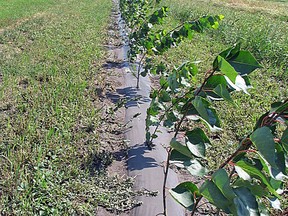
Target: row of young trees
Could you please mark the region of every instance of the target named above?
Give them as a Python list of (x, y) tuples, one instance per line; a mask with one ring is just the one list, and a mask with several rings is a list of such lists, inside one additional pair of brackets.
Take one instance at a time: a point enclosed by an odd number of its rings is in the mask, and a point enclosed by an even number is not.
[[(173, 198), (184, 207), (191, 211), (191, 216), (197, 211), (203, 198), (225, 213), (236, 215), (269, 215), (268, 206), (269, 202), (273, 208), (280, 209), (280, 200), (284, 181), (287, 176), (288, 130), (288, 100), (273, 103), (270, 110), (261, 116), (255, 126), (253, 131), (240, 141), (239, 146), (216, 170), (209, 170), (204, 166), (206, 159), (206, 154), (211, 144), (209, 138), (203, 129), (206, 127), (213, 132), (220, 129), (220, 120), (217, 114), (217, 110), (213, 107), (213, 101), (223, 100), (229, 103), (234, 103), (230, 94), (234, 91), (243, 91), (245, 94), (250, 86), (249, 74), (261, 66), (249, 51), (241, 50), (239, 43), (217, 55), (201, 82), (196, 79), (198, 73), (197, 62), (185, 62), (179, 66), (173, 66), (162, 63), (156, 64), (153, 59), (187, 39), (193, 39), (194, 33), (200, 33), (207, 29), (217, 29), (224, 15), (204, 16), (194, 20), (188, 20), (171, 30), (164, 28), (163, 21), (169, 14), (169, 8), (159, 4), (159, 0), (120, 0), (120, 7), (121, 13), (127, 25), (129, 34), (129, 59), (131, 63), (139, 62), (136, 71), (137, 82), (137, 88), (139, 88), (139, 79), (149, 73), (159, 77), (159, 88), (152, 90), (150, 95), (151, 103), (147, 111), (146, 126), (146, 140), (149, 147), (153, 148), (153, 139), (157, 138), (158, 126), (163, 126), (173, 131), (174, 135), (167, 150), (168, 156), (165, 166), (165, 177), (163, 181), (163, 215), (167, 215), (166, 200), (166, 182), (170, 164), (189, 171), (193, 176), (203, 177), (202, 184), (196, 184), (190, 181), (182, 182), (176, 187), (169, 190)], [(193, 122), (202, 122), (201, 126), (190, 129), (182, 126), (189, 121), (193, 126)], [(184, 135), (184, 139), (177, 139), (180, 132)]]

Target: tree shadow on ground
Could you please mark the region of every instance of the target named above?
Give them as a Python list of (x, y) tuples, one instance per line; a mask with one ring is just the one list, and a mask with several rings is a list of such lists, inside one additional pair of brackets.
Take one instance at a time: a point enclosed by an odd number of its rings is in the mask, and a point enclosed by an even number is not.
[(154, 167), (158, 167), (159, 165), (155, 159), (154, 158), (145, 156), (145, 153), (149, 151), (150, 151), (145, 143), (140, 145), (136, 145), (130, 148), (128, 152), (128, 161), (127, 165), (128, 171), (139, 170), (141, 170)]

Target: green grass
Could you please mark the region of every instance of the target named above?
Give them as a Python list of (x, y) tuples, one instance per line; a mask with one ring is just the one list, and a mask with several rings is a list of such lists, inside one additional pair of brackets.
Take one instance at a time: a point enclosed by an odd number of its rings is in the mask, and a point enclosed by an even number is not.
[[(132, 187), (130, 180), (111, 178), (104, 175), (91, 175), (91, 169), (95, 169), (94, 164), (101, 147), (97, 128), (101, 127), (100, 115), (97, 111), (101, 105), (96, 92), (95, 82), (101, 71), (101, 66), (105, 57), (105, 51), (101, 48), (107, 37), (107, 27), (112, 6), (112, 2), (108, 0), (24, 0), (0, 1), (0, 27), (7, 27), (0, 31), (0, 174), (0, 215), (94, 215), (99, 205), (112, 209), (120, 210), (122, 204), (115, 201), (115, 197), (123, 191), (123, 186)], [(127, 199), (128, 192), (122, 201)]]
[[(105, 53), (101, 48), (106, 36), (106, 29), (112, 4), (107, 0), (32, 0), (0, 0), (0, 158), (0, 214), (5, 215), (84, 215), (95, 214), (98, 205), (116, 209), (111, 205), (123, 190), (123, 186), (132, 187), (130, 180), (112, 179), (104, 175), (91, 175), (91, 170), (101, 147), (97, 128), (101, 127), (100, 115), (97, 111), (101, 104), (96, 93), (94, 84), (99, 74)], [(233, 97), (238, 105), (237, 109), (225, 103), (214, 104), (220, 111), (224, 132), (220, 134), (220, 140), (214, 140), (210, 158), (215, 158), (215, 153), (220, 161), (210, 160), (211, 168), (215, 166), (238, 145), (238, 140), (251, 131), (258, 117), (269, 108), (271, 103), (287, 97), (288, 28), (287, 15), (282, 13), (284, 3), (277, 3), (277, 13), (271, 14), (269, 10), (227, 5), (218, 1), (163, 0), (163, 3), (171, 8), (171, 17), (167, 21), (167, 25), (172, 28), (182, 21), (195, 18), (205, 14), (224, 14), (225, 18), (219, 30), (196, 36), (192, 42), (187, 42), (165, 54), (164, 58), (169, 64), (180, 63), (187, 60), (202, 60), (200, 67), (202, 72), (211, 67), (213, 59), (220, 51), (232, 45), (239, 39), (243, 39), (243, 47), (249, 49), (264, 65), (263, 69), (255, 71), (251, 76), (254, 89), (250, 90), (251, 96), (236, 92)]]
[(0, 28), (1, 28), (14, 24), (17, 20), (22, 21), (18, 19), (24, 19), (28, 16), (34, 15), (39, 15), (44, 12), (49, 8), (53, 6), (57, 1), (53, 0), (8, 0), (10, 1), (4, 0), (0, 0), (0, 20), (1, 20), (0, 24)]

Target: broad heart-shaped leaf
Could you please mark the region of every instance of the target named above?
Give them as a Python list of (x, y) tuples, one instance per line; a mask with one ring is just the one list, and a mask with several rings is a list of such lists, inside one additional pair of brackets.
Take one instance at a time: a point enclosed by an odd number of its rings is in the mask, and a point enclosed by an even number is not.
[(288, 126), (283, 133), (281, 138), (281, 142), (285, 151), (286, 151), (286, 155), (288, 152)]
[(227, 172), (223, 169), (218, 169), (212, 176), (212, 180), (214, 183), (222, 193), (228, 200), (233, 200), (236, 196), (232, 189), (231, 185), (230, 187), (230, 181)]
[(224, 99), (229, 102), (235, 105), (234, 101), (233, 100), (230, 95), (229, 91), (227, 90), (226, 85), (219, 84), (216, 88), (213, 89), (213, 90), (216, 94)]
[(185, 169), (187, 169), (187, 171), (189, 171), (191, 175), (196, 176), (201, 176), (199, 177), (203, 176), (208, 173), (208, 169), (205, 168), (197, 159), (193, 159), (192, 161), (192, 159), (188, 161), (185, 161), (183, 165), (184, 165)]
[[(196, 96), (192, 103), (194, 107), (195, 108), (190, 110), (192, 111), (189, 111), (188, 115), (197, 115), (203, 119), (205, 123), (207, 123), (211, 128), (209, 129), (213, 130), (214, 126), (216, 126), (216, 128), (220, 128), (220, 121), (216, 112), (213, 108), (209, 107), (210, 103), (206, 100), (203, 98), (199, 96)], [(192, 120), (196, 119), (198, 118), (196, 117), (193, 119), (193, 116), (188, 116), (186, 117)], [(196, 113), (194, 112), (197, 111)]]
[[(203, 121), (212, 132), (221, 131), (223, 130), (221, 129), (220, 126), (219, 118), (218, 117), (214, 119), (216, 124), (211, 124), (211, 123), (206, 121), (206, 120), (195, 114), (191, 115), (187, 115), (186, 118), (193, 121), (199, 121), (199, 120)], [(215, 117), (213, 112), (212, 111), (213, 117)], [(215, 112), (214, 109), (213, 111)]]
[(196, 96), (194, 100), (192, 102), (193, 105), (201, 117), (204, 119), (208, 122), (209, 122), (209, 116), (207, 111), (208, 105), (209, 107), (209, 102), (205, 101), (204, 99), (199, 96)]
[(251, 176), (240, 167), (239, 166), (235, 166), (235, 170), (240, 178), (246, 181), (251, 181)]
[(249, 94), (247, 90), (252, 86), (247, 86), (246, 81), (242, 76), (238, 75), (237, 74), (235, 81), (235, 83), (233, 83), (226, 75), (225, 78), (229, 86), (230, 87), (235, 90), (238, 91), (244, 90), (243, 91), (247, 94)]
[(167, 79), (167, 82), (169, 87), (173, 92), (178, 88), (179, 84), (177, 80), (177, 74), (175, 71), (170, 75), (169, 76)]
[(258, 68), (262, 68), (262, 67), (257, 61), (254, 57), (249, 51), (244, 51), (242, 50), (238, 52), (238, 53), (228, 60), (227, 60), (230, 64), (238, 73), (242, 75), (251, 73), (253, 71)]
[(235, 205), (237, 210), (237, 215), (254, 216), (259, 216), (258, 204), (256, 199), (255, 197), (247, 188), (243, 187), (239, 187), (234, 189), (233, 188), (234, 192), (237, 196), (234, 200)]
[(219, 85), (221, 85), (226, 86), (227, 84), (226, 80), (224, 76), (225, 75), (219, 74), (215, 74), (217, 75), (214, 75), (208, 78), (208, 79), (204, 87), (211, 89), (213, 89), (217, 87)]
[(191, 78), (191, 76), (195, 76), (198, 72), (198, 69), (195, 63), (191, 62), (185, 62), (177, 68), (177, 72), (178, 70), (180, 75), (182, 77), (188, 78)]
[(172, 112), (166, 112), (165, 114), (166, 118), (163, 123), (163, 126), (168, 128), (172, 128), (174, 125), (174, 121), (175, 123), (178, 119), (176, 114), (175, 116), (175, 112), (171, 111)]
[(220, 71), (225, 75), (235, 84), (236, 78), (238, 74), (235, 69), (231, 66), (229, 62), (225, 60), (226, 59), (219, 55), (218, 55), (214, 61), (213, 64), (213, 68)]
[(200, 192), (202, 196), (206, 198), (206, 199), (217, 207), (221, 209), (225, 212), (228, 213), (232, 213), (230, 209), (232, 208), (232, 209), (234, 208), (234, 204), (232, 200), (228, 200), (222, 193), (216, 185), (212, 181), (208, 180), (206, 180), (201, 186), (199, 189)]
[(191, 182), (183, 182), (175, 187), (175, 188), (169, 190), (170, 193), (174, 199), (184, 207), (189, 210), (192, 211), (194, 206), (195, 199), (193, 198), (198, 195), (199, 195), (199, 191), (197, 186)]
[(186, 161), (190, 160), (191, 158), (185, 155), (174, 149), (173, 149), (170, 156), (170, 163), (172, 163), (177, 166), (181, 168), (183, 168), (183, 163)]
[(202, 176), (208, 173), (208, 171), (200, 162), (195, 159), (191, 159), (191, 158), (186, 156), (182, 154), (178, 151), (174, 149), (173, 149), (171, 153), (170, 159), (170, 163), (173, 164), (178, 167), (181, 168), (185, 169), (190, 172), (191, 175), (196, 176)]
[(240, 51), (240, 48), (241, 44), (240, 43), (236, 43), (234, 46), (227, 49), (223, 51), (219, 54), (221, 56), (227, 60), (231, 59), (233, 57)]
[(267, 178), (261, 171), (251, 164), (245, 161), (241, 160), (236, 163), (235, 168), (238, 166), (239, 167), (244, 171), (250, 176), (259, 180), (265, 185), (266, 185), (268, 190), (274, 195), (277, 197), (279, 197), (279, 196), (272, 186)]
[[(270, 176), (276, 180), (284, 181), (284, 178), (287, 178), (286, 173), (285, 158), (284, 153), (282, 148), (279, 144), (276, 144), (276, 147), (277, 150), (275, 154), (276, 156), (276, 160), (275, 162), (277, 166), (276, 167), (272, 167), (263, 157), (259, 152), (257, 152), (259, 155), (259, 159), (263, 167), (263, 171), (264, 170), (271, 175)], [(280, 146), (277, 147), (277, 145), (278, 145)]]
[(171, 147), (179, 152), (184, 155), (192, 159), (194, 158), (193, 154), (190, 151), (187, 146), (182, 145), (181, 143), (176, 140), (176, 138), (172, 138), (170, 144)]
[(186, 132), (186, 144), (189, 149), (193, 155), (197, 156), (195, 157), (200, 157), (204, 158), (205, 156), (206, 147), (206, 143), (209, 143), (210, 145), (210, 142), (208, 138), (202, 129), (198, 128), (196, 128), (191, 131)]
[(208, 123), (213, 127), (215, 126), (219, 128), (220, 128), (221, 124), (220, 126), (220, 119), (219, 119), (215, 109), (210, 107), (211, 108), (207, 108), (207, 112), (208, 112), (209, 119)]
[(269, 163), (271, 167), (277, 168), (275, 161), (276, 161), (275, 148), (274, 136), (273, 135), (268, 127), (264, 126), (255, 130), (251, 135), (250, 138), (253, 143), (257, 148), (257, 149), (262, 157)]
[(278, 113), (285, 112), (286, 109), (287, 113), (288, 113), (287, 107), (288, 109), (288, 102), (284, 103), (280, 102), (276, 102), (272, 104), (271, 105), (270, 113), (274, 112)]

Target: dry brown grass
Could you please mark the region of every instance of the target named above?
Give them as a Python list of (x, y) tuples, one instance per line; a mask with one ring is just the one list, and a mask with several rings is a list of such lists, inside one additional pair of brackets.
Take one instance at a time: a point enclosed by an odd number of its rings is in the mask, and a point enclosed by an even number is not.
[(262, 0), (209, 0), (210, 2), (214, 2), (217, 4), (219, 4), (235, 8), (238, 8), (242, 10), (246, 10), (252, 12), (264, 12), (268, 13), (272, 15), (283, 16), (287, 16), (288, 14), (288, 2), (265, 1)]

